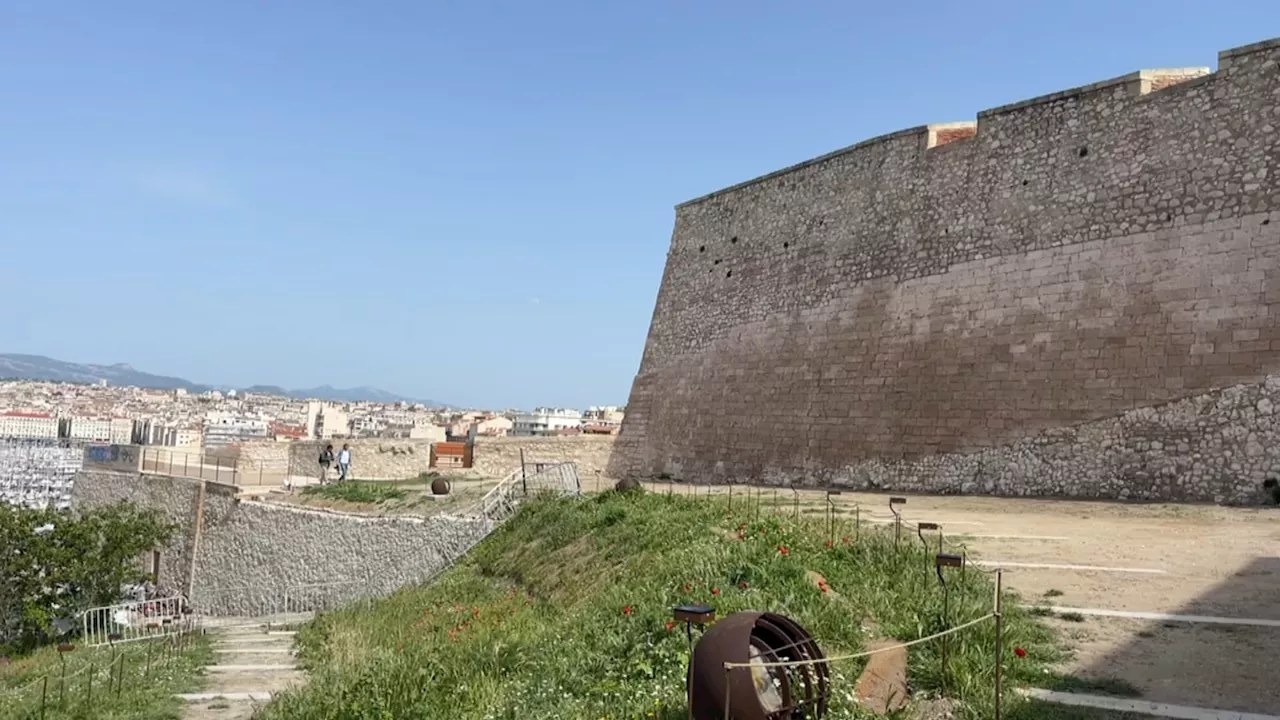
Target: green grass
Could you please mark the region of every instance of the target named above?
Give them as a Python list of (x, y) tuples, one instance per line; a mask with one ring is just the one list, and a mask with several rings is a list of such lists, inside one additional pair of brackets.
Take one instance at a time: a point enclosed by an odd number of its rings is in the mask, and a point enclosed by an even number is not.
[[(78, 648), (66, 654), (66, 681), (60, 696), (61, 665), (55, 648), (47, 647), (0, 667), (0, 716), (8, 720), (32, 720), (43, 717), (49, 720), (165, 720), (179, 718), (181, 702), (174, 697), (175, 693), (195, 691), (199, 686), (199, 669), (212, 661), (212, 651), (207, 641), (199, 635), (193, 635), (181, 654), (175, 648), (166, 653), (164, 641), (137, 642), (120, 645), (114, 665), (112, 648)], [(41, 714), (42, 677), (48, 676), (45, 714)], [(117, 694), (115, 676), (120, 678)]]
[[(863, 627), (875, 623), (880, 634), (908, 641), (943, 629), (942, 591), (930, 559), (918, 543), (905, 541), (895, 550), (891, 533), (864, 528), (860, 540), (828, 547), (822, 520), (727, 517), (724, 501), (610, 492), (587, 499), (536, 500), (437, 581), (369, 604), (325, 614), (300, 630), (301, 660), (313, 676), (307, 687), (286, 693), (263, 711), (268, 720), (326, 717), (361, 718), (442, 717), (469, 719), (685, 718), (684, 678), (687, 647), (683, 629), (668, 626), (672, 606), (697, 600), (714, 606), (720, 617), (746, 609), (780, 611), (796, 619), (812, 633), (829, 656), (858, 652), (872, 636)], [(959, 698), (964, 718), (990, 718), (992, 703), (994, 625), (990, 621), (951, 636), (949, 671), (944, 673), (937, 641), (910, 649), (911, 691)], [(1061, 655), (1051, 632), (1010, 596), (1005, 605), (1005, 665), (1007, 718), (1030, 718), (1012, 687), (1039, 682)], [(991, 613), (993, 587), (986, 573), (950, 571), (952, 625)], [(852, 705), (848, 694), (863, 665), (852, 659), (834, 664), (831, 719), (863, 717)], [(806, 578), (806, 569), (824, 574), (835, 592), (825, 595)]]
[(390, 484), (349, 480), (345, 482), (306, 486), (302, 491), (303, 496), (358, 503), (377, 504), (406, 497), (407, 491), (400, 487)]

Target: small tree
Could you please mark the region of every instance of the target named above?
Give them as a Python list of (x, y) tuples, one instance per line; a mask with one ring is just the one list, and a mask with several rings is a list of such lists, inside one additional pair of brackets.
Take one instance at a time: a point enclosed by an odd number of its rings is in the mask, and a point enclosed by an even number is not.
[(0, 644), (23, 652), (50, 638), (54, 618), (71, 618), (88, 608), (119, 602), (125, 584), (140, 582), (146, 577), (139, 559), (144, 553), (168, 542), (175, 528), (162, 520), (156, 512), (121, 503), (70, 516), (49, 509), (37, 510), (0, 505)]

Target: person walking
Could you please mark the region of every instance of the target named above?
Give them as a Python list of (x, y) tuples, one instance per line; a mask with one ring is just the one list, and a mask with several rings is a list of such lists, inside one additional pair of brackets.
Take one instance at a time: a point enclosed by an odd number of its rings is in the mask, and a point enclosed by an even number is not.
[(344, 444), (342, 449), (338, 455), (339, 482), (347, 481), (351, 462), (351, 452), (348, 444)]
[(320, 454), (318, 461), (320, 466), (320, 485), (327, 484), (329, 471), (334, 462), (333, 444), (328, 444)]

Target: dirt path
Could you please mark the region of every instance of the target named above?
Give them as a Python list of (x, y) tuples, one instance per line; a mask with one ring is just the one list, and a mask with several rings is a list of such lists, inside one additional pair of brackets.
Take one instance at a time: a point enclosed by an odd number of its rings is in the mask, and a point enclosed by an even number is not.
[(246, 619), (237, 624), (229, 624), (211, 629), (210, 634), (217, 657), (216, 663), (205, 668), (206, 690), (180, 696), (187, 703), (182, 715), (183, 720), (249, 720), (257, 708), (269, 701), (274, 694), (305, 682), (306, 676), (296, 665), (292, 631), (275, 630), (263, 621)]
[[(1201, 616), (1280, 622), (1280, 510), (992, 498), (911, 496), (898, 508), (906, 522), (937, 522), (951, 543), (963, 543), (976, 560), (1005, 566), (1005, 582), (1028, 602), (1071, 608)], [(1068, 615), (1075, 621), (1060, 618), (1051, 619), (1075, 654), (1062, 671), (1083, 677), (1131, 684), (1152, 702), (1280, 715), (1280, 626)], [(892, 523), (887, 494), (844, 493), (833, 498), (844, 526), (851, 529), (855, 504), (863, 522)], [(827, 499), (821, 491), (800, 492), (800, 513), (824, 514)], [(779, 512), (793, 512), (795, 498), (788, 489), (777, 493)], [(766, 489), (760, 496), (765, 511), (773, 506), (773, 492)], [(913, 525), (907, 525), (903, 535), (918, 543)], [(739, 488), (736, 501), (747, 501)], [(665, 493), (665, 484), (651, 488)]]

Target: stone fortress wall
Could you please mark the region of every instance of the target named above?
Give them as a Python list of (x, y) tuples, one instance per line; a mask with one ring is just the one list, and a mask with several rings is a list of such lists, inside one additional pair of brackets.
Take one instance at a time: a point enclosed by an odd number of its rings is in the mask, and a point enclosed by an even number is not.
[(1150, 70), (981, 112), (975, 122), (924, 126), (886, 135), (680, 205), (653, 319), (609, 472), (616, 476), (668, 475), (694, 481), (770, 482), (905, 490), (1256, 502), (1264, 476), (1279, 469), (1276, 383), (1266, 377), (1280, 369), (1280, 39), (1221, 52), (1217, 69)]
[(334, 602), (383, 593), (432, 577), (484, 538), (493, 527), (489, 520), (468, 517), (376, 518), (301, 509), (236, 499), (236, 487), (204, 480), (203, 500), (200, 480), (130, 472), (87, 469), (78, 473), (72, 496), (76, 509), (126, 501), (157, 510), (178, 528), (172, 543), (161, 551), (159, 587), (162, 593), (188, 593), (197, 611), (220, 615), (261, 613), (266, 604), (291, 594), (324, 593)]

